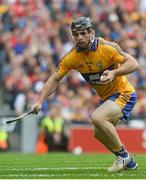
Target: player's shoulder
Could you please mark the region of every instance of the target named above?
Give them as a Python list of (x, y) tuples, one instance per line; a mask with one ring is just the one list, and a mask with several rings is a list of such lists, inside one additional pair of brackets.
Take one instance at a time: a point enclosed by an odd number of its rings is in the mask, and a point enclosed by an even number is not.
[(74, 69), (77, 63), (77, 54), (75, 46), (73, 47), (72, 48), (69, 52), (64, 55), (60, 61), (59, 65), (61, 66), (62, 65), (69, 67)]
[(114, 52), (114, 51), (118, 51), (119, 54), (124, 55), (125, 55), (125, 53), (116, 42), (108, 41), (104, 39), (99, 37), (98, 40), (99, 38), (99, 43), (102, 47), (104, 49), (107, 51)]
[(69, 61), (75, 58), (76, 54), (76, 49), (74, 45), (69, 52), (64, 55), (61, 59), (61, 61)]
[(99, 44), (101, 44), (103, 46), (111, 48), (109, 47), (116, 47), (118, 45), (114, 42), (110, 41), (108, 41), (100, 37), (98, 38)]

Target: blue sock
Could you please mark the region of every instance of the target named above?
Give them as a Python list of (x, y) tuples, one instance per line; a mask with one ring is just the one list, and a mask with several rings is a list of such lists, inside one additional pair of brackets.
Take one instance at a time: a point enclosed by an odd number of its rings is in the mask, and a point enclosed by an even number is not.
[(120, 157), (124, 158), (128, 157), (128, 153), (125, 148), (123, 145), (119, 151), (114, 151), (113, 153), (117, 156), (122, 156)]

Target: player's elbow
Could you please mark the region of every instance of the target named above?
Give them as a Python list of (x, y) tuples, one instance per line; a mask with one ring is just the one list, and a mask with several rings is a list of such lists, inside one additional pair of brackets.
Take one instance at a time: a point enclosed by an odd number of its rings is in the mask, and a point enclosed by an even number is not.
[(126, 60), (131, 64), (133, 71), (136, 71), (140, 69), (140, 66), (136, 59), (131, 56), (132, 55), (127, 54), (126, 56)]
[(140, 70), (140, 66), (138, 62), (136, 61), (135, 60), (134, 67), (135, 71)]
[(59, 83), (62, 78), (63, 77), (59, 76), (60, 75), (56, 72), (50, 77), (52, 77), (52, 81), (55, 83)]

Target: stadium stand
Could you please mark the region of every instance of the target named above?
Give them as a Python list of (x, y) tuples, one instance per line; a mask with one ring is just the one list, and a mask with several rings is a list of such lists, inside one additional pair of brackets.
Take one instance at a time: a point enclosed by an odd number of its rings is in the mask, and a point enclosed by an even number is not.
[[(5, 109), (16, 112), (16, 114), (20, 114), (27, 109), (30, 104), (33, 104), (37, 98), (44, 83), (52, 72), (54, 72), (63, 55), (71, 49), (72, 43), (68, 36), (68, 28), (73, 18), (80, 16), (90, 16), (94, 20), (97, 36), (103, 37), (108, 40), (117, 42), (121, 46), (123, 50), (134, 56), (140, 64), (141, 68), (139, 72), (134, 73), (128, 77), (136, 89), (138, 96), (138, 102), (132, 113), (131, 120), (136, 119), (142, 120), (146, 123), (146, 39), (146, 35), (145, 31), (146, 27), (146, 0), (124, 0), (120, 1), (116, 0), (35, 0), (0, 0), (0, 77), (1, 81), (0, 86), (1, 90), (0, 97), (0, 104), (2, 111)], [(77, 72), (72, 71), (63, 81), (55, 94), (51, 96), (51, 98), (44, 103), (42, 113), (44, 117), (47, 113), (52, 103), (62, 107), (62, 116), (66, 121), (83, 122), (88, 123), (90, 114), (97, 106), (99, 102), (98, 96), (94, 93)]]

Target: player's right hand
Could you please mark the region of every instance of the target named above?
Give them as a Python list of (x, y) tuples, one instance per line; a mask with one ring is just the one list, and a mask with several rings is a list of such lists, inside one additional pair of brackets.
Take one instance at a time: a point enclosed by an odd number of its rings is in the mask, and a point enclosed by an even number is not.
[(34, 114), (38, 114), (42, 107), (42, 104), (38, 103), (34, 104), (32, 107), (32, 111)]
[(115, 78), (115, 71), (113, 70), (109, 71), (111, 70), (105, 70), (101, 76), (100, 78), (100, 82), (103, 84), (107, 84), (112, 82)]

